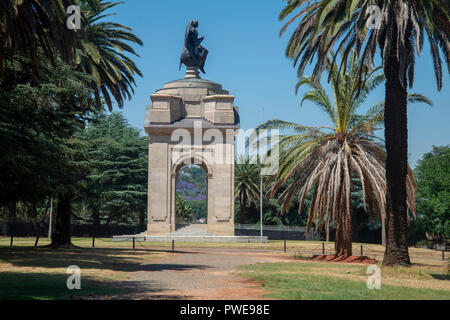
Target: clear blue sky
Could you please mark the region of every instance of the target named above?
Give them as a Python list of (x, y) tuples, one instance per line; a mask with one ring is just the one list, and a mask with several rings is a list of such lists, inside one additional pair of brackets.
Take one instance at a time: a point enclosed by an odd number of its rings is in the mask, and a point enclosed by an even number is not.
[[(150, 95), (167, 82), (184, 77), (185, 69), (178, 71), (180, 54), (184, 43), (184, 34), (187, 23), (193, 19), (199, 20), (199, 35), (205, 36), (204, 45), (210, 52), (205, 68), (207, 73), (203, 78), (222, 84), (224, 88), (236, 97), (235, 104), (239, 107), (243, 129), (258, 127), (262, 119), (262, 107), (265, 111), (265, 120), (277, 118), (312, 126), (329, 124), (327, 119), (316, 106), (305, 103), (302, 109), (299, 104), (303, 91), (295, 96), (296, 72), (291, 61), (286, 59), (284, 53), (291, 29), (280, 39), (279, 32), (284, 23), (278, 21), (278, 15), (286, 2), (281, 0), (183, 0), (161, 1), (128, 0), (112, 10), (118, 15), (107, 19), (122, 23), (131, 28), (144, 42), (144, 47), (137, 48), (141, 57), (135, 60), (145, 76), (138, 79), (133, 99), (125, 103), (123, 111), (132, 126), (143, 128), (145, 106), (150, 104)], [(433, 109), (421, 104), (409, 105), (409, 144), (410, 162), (413, 167), (423, 154), (430, 151), (433, 145), (450, 145), (450, 80), (445, 68), (444, 88), (437, 92), (428, 46), (417, 63), (415, 84), (412, 91), (424, 94), (434, 101)], [(376, 90), (367, 102), (367, 106), (384, 99), (384, 85)]]

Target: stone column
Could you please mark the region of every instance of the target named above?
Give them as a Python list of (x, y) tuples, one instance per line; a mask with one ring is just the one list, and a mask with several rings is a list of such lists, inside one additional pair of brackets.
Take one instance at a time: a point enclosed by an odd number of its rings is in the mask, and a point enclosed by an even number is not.
[(148, 186), (148, 234), (151, 235), (167, 234), (171, 232), (171, 226), (168, 195), (170, 194), (169, 185), (170, 173), (169, 168), (168, 143), (153, 143), (150, 136), (149, 153), (149, 163)]

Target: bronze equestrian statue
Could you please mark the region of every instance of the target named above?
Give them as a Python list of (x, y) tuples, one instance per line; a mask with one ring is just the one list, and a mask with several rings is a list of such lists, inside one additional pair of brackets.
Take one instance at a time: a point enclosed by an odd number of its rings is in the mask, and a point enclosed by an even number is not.
[(200, 45), (204, 39), (204, 37), (199, 38), (197, 29), (198, 25), (198, 20), (193, 20), (189, 22), (186, 30), (185, 39), (185, 45), (181, 56), (180, 63), (180, 70), (183, 63), (188, 67), (193, 68), (199, 68), (205, 74), (204, 68), (206, 60), (208, 54), (208, 50)]

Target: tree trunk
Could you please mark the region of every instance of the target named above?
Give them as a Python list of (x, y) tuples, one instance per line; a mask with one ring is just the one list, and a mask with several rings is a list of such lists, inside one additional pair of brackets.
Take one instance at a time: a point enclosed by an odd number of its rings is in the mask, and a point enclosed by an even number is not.
[(50, 208), (49, 223), (48, 238), (51, 239), (53, 232), (53, 197), (51, 197), (50, 200)]
[(28, 218), (32, 219), (36, 219), (38, 215), (38, 212), (35, 204), (33, 203), (29, 203), (28, 217)]
[(3, 41), (0, 41), (0, 80), (3, 80), (4, 78), (4, 46)]
[(142, 210), (139, 215), (139, 220), (140, 228), (143, 230), (145, 230), (145, 219), (146, 211), (144, 210)]
[(246, 204), (245, 206), (246, 201), (246, 197), (244, 195), (240, 203), (240, 225), (245, 224), (246, 214)]
[(240, 212), (240, 224), (242, 225), (246, 223), (246, 207), (245, 205), (241, 205)]
[(93, 210), (93, 236), (97, 237), (99, 233), (100, 225), (100, 213), (98, 208), (96, 206)]
[[(407, 222), (406, 181), (408, 161), (408, 141), (407, 118), (407, 92), (406, 71), (404, 76), (400, 78), (401, 64), (399, 59), (402, 58), (403, 51), (398, 58), (395, 42), (393, 40), (394, 45), (389, 56), (386, 57), (384, 72), (386, 77), (385, 121), (385, 139), (387, 156), (386, 161), (386, 181), (387, 185), (386, 206), (386, 225), (387, 229), (386, 238), (386, 249), (383, 262), (383, 265), (411, 265), (408, 251), (407, 232)], [(393, 30), (395, 35), (397, 30)]]
[(381, 221), (382, 227), (382, 246), (385, 247), (386, 247), (386, 221), (385, 217), (382, 217)]
[(64, 194), (60, 194), (58, 198), (58, 203), (56, 213), (55, 225), (54, 226), (54, 231), (52, 235), (52, 243), (51, 245), (56, 247), (63, 246), (71, 246), (71, 234), (70, 230), (71, 222), (71, 199), (70, 195)]
[(13, 200), (9, 202), (7, 207), (8, 209), (8, 218), (13, 219), (17, 218), (16, 217), (17, 207), (17, 202), (14, 200)]
[(341, 256), (347, 257), (352, 255), (352, 225), (351, 216), (344, 211), (340, 211), (338, 214), (338, 221), (336, 231), (335, 247), (336, 251), (336, 255)]

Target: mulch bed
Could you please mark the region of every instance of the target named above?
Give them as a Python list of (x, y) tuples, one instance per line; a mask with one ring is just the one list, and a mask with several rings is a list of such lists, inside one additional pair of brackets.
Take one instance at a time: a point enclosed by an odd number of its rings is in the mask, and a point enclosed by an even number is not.
[(376, 260), (366, 256), (352, 256), (344, 257), (346, 256), (328, 255), (314, 255), (310, 260), (319, 261), (335, 262), (342, 263), (350, 263), (369, 264), (377, 264)]

